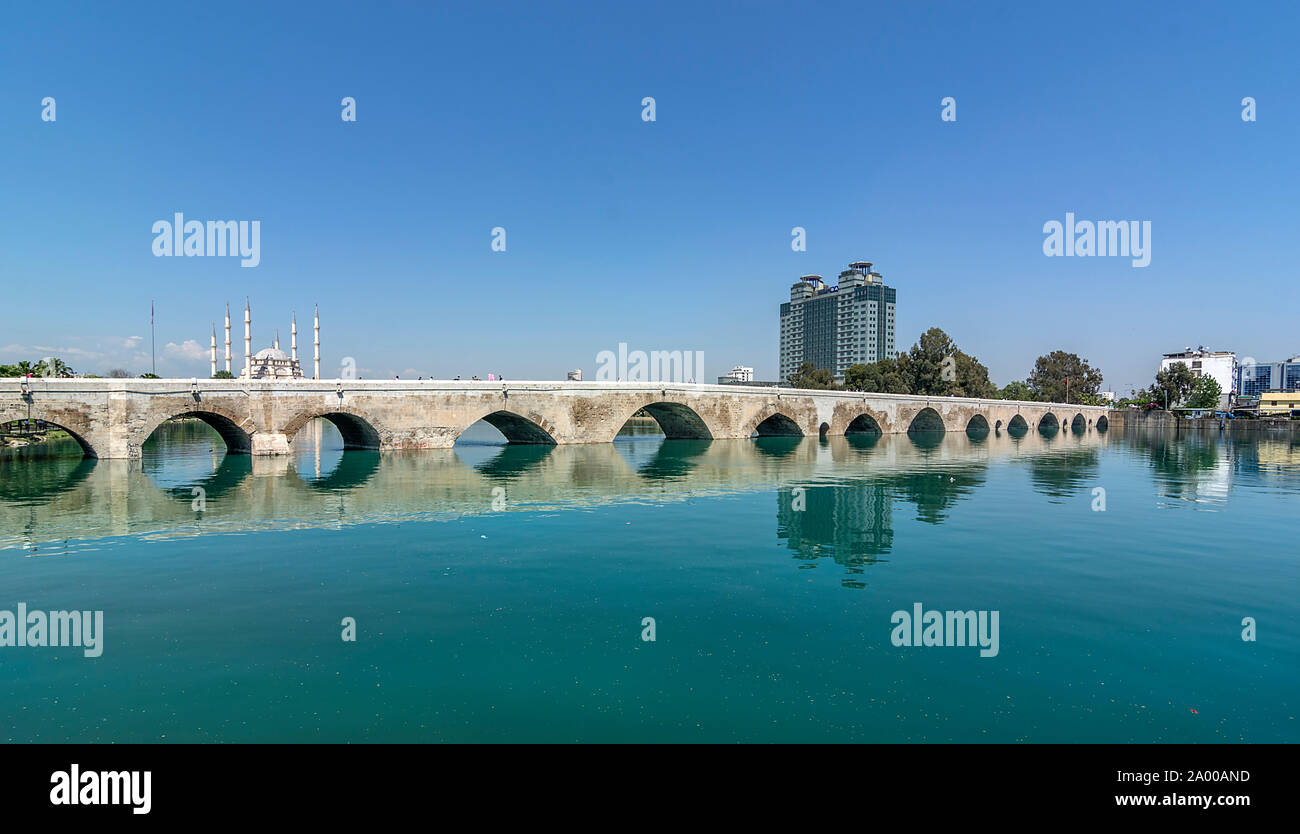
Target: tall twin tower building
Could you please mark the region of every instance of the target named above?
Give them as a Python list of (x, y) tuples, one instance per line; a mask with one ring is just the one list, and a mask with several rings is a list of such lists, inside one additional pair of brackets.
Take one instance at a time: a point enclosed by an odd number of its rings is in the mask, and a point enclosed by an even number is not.
[[(291, 356), (280, 350), (278, 331), (272, 346), (252, 354), (251, 311), (247, 298), (244, 317), (244, 366), (239, 377), (249, 379), (296, 379), (304, 376), (298, 359), (296, 313), (291, 317)], [(225, 335), (224, 369), (228, 374), (232, 372), (230, 305), (226, 304), (224, 331)], [(314, 319), (314, 379), (320, 379), (320, 331), (319, 312), (317, 306)], [(217, 370), (217, 342), (214, 322), (212, 329), (211, 352), (211, 373), (215, 377)]]
[(780, 305), (780, 379), (784, 381), (797, 372), (803, 363), (810, 361), (817, 370), (830, 370), (835, 378), (842, 380), (849, 366), (857, 363), (868, 364), (884, 359), (896, 357), (895, 342), (896, 289), (885, 285), (880, 274), (872, 270), (872, 262), (857, 261), (839, 274), (837, 286), (827, 286), (820, 275), (805, 275), (790, 288), (790, 301)]

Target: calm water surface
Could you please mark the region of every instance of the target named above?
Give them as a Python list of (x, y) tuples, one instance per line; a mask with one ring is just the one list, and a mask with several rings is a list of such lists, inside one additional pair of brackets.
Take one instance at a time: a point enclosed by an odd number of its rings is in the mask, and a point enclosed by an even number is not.
[[(1300, 446), (1281, 440), (1085, 432), (1054, 435), (667, 441), (643, 427), (604, 447), (493, 446), (487, 433), (452, 450), (403, 453), (344, 452), (334, 427), (322, 422), (303, 431), (290, 458), (227, 457), (218, 435), (199, 423), (168, 424), (146, 445), (143, 461), (83, 461), (74, 456), (0, 458), (0, 609), (103, 609), (106, 631), (102, 658), (86, 659), (78, 649), (0, 648), (0, 739), (7, 741), (873, 741), (1296, 742), (1300, 670), (1296, 521), (1300, 516)], [(997, 610), (1001, 651), (983, 659), (976, 648), (895, 648), (890, 615), (919, 601), (928, 609)], [(1258, 641), (1242, 641), (1242, 618), (1256, 618)], [(357, 642), (340, 640), (344, 616), (357, 621)], [(644, 617), (656, 619), (657, 641), (641, 640)]]

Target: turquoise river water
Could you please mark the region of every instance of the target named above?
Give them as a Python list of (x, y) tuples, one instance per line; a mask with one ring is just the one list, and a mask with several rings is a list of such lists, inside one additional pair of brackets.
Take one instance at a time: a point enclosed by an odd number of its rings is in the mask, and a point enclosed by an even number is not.
[[(103, 611), (102, 656), (88, 658), (76, 647), (0, 646), (0, 740), (11, 742), (549, 741), (1296, 742), (1300, 686), (1300, 537), (1300, 446), (1288, 441), (1183, 434), (1065, 433), (677, 441), (636, 430), (602, 447), (497, 446), (483, 439), (448, 450), (402, 453), (344, 452), (334, 427), (321, 421), (300, 433), (291, 458), (228, 457), (218, 436), (201, 423), (165, 424), (137, 462), (7, 453), (0, 461), (0, 609)], [(895, 646), (893, 614), (923, 609), (998, 612), (998, 652), (984, 657), (978, 646)], [(355, 619), (355, 640), (343, 640), (345, 618)]]

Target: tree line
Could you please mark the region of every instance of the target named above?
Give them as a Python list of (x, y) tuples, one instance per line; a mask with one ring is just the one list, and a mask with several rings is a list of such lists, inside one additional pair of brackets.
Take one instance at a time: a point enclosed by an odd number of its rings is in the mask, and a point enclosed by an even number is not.
[(843, 384), (837, 383), (829, 369), (816, 369), (811, 362), (806, 362), (786, 380), (796, 388), (979, 398), (1101, 405), (1098, 394), (1102, 381), (1102, 373), (1076, 354), (1058, 350), (1037, 358), (1029, 376), (1023, 381), (1014, 381), (1000, 389), (990, 381), (987, 368), (976, 358), (959, 349), (950, 337), (940, 328), (931, 328), (922, 334), (908, 352), (870, 364), (853, 364), (846, 370)]
[(30, 376), (57, 377), (71, 377), (76, 375), (75, 371), (62, 360), (57, 358), (46, 358), (33, 363), (25, 360), (12, 364), (0, 364), (0, 377), (23, 377)]
[[(65, 378), (78, 376), (75, 370), (60, 359), (51, 357), (34, 362), (23, 360), (13, 364), (0, 364), (0, 378), (23, 377), (52, 377)], [(105, 375), (109, 378), (129, 378), (133, 375), (123, 369), (112, 369)], [(156, 374), (149, 373), (139, 374), (139, 378), (159, 378)], [(103, 378), (98, 374), (85, 374), (81, 378)]]

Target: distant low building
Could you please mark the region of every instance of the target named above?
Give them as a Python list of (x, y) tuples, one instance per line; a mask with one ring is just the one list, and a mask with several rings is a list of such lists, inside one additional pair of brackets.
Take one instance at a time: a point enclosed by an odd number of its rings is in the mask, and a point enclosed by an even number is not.
[(1300, 412), (1300, 390), (1280, 390), (1261, 392), (1259, 400), (1258, 413), (1262, 416), (1285, 416)]
[(723, 376), (718, 377), (718, 384), (748, 383), (752, 383), (754, 379), (754, 369), (751, 367), (746, 367), (737, 365), (733, 367), (729, 373)]
[(1097, 396), (1104, 402), (1114, 402), (1116, 398), (1114, 391), (1100, 391)]
[(575, 369), (567, 372), (567, 380), (572, 381), (582, 381), (582, 373), (581, 369)]
[(789, 382), (781, 381), (762, 381), (758, 380), (742, 381), (731, 378), (728, 376), (718, 377), (718, 384), (723, 385), (742, 385), (750, 387), (761, 387), (792, 388)]

